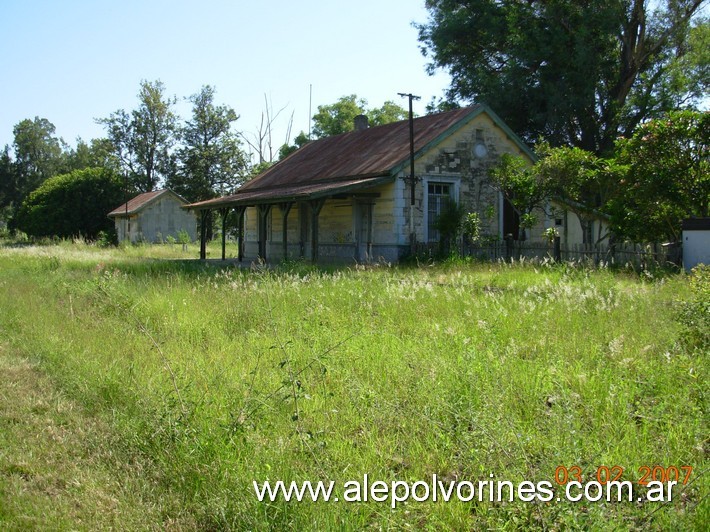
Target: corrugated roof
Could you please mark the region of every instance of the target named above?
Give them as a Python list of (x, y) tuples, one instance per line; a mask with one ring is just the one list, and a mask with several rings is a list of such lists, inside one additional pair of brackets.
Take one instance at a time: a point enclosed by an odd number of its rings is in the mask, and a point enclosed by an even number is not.
[(247, 190), (242, 193), (195, 203), (190, 205), (191, 208), (203, 208), (213, 206), (221, 206), (226, 207), (243, 204), (253, 204), (273, 202), (274, 200), (285, 201), (291, 200), (296, 201), (304, 199), (316, 199), (322, 197), (376, 186), (390, 179), (389, 175), (388, 176), (368, 177), (312, 183), (306, 183), (288, 186), (283, 186), (269, 189)]
[(188, 203), (185, 199), (168, 189), (160, 190), (142, 193), (108, 213), (108, 217), (129, 214), (134, 214), (142, 209), (165, 193), (170, 193), (174, 195), (179, 199), (185, 203)]
[[(191, 208), (213, 207), (281, 200), (303, 196), (308, 197), (329, 192), (334, 193), (354, 186), (364, 188), (378, 184), (383, 178), (392, 176), (395, 170), (409, 160), (410, 150), (409, 121), (405, 120), (381, 126), (346, 133), (310, 142), (260, 175), (243, 185), (235, 194), (190, 205)], [(442, 113), (414, 118), (414, 145), (415, 153), (425, 149), (469, 115), (479, 112), (484, 106), (475, 106)]]

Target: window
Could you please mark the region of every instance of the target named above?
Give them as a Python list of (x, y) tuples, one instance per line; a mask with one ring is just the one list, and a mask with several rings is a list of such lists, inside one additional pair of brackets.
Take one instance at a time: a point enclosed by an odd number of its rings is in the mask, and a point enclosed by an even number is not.
[(562, 226), (563, 224), (563, 219), (561, 218), (555, 218), (555, 226)]
[(441, 236), (439, 231), (435, 227), (438, 218), (444, 210), (449, 202), (452, 198), (453, 185), (451, 183), (429, 182), (427, 194), (428, 194), (427, 220), (428, 242), (434, 242), (439, 241)]

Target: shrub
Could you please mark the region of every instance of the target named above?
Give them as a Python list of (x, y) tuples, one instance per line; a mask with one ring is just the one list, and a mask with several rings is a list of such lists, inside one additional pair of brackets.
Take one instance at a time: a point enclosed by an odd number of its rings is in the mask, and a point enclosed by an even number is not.
[(704, 350), (710, 349), (710, 265), (699, 265), (694, 268), (690, 279), (691, 295), (690, 299), (681, 303), (677, 319), (684, 325), (683, 343), (690, 349), (697, 348)]
[(116, 232), (114, 226), (105, 231), (99, 231), (97, 236), (96, 243), (99, 247), (106, 248), (115, 246), (118, 244), (118, 240)]
[(113, 223), (106, 215), (125, 200), (125, 193), (120, 179), (111, 171), (101, 168), (89, 168), (49, 178), (27, 197), (17, 213), (17, 226), (31, 236), (40, 237), (56, 236), (63, 238), (69, 238), (80, 235), (90, 240), (96, 239), (100, 231), (108, 231), (113, 227)]

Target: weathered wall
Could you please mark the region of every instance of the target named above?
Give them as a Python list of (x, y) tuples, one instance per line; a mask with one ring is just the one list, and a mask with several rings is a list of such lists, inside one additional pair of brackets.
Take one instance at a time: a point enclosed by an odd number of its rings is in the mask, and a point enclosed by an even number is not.
[[(500, 224), (501, 208), (500, 194), (493, 184), (490, 175), (490, 170), (499, 162), (501, 155), (505, 153), (522, 156), (532, 163), (528, 155), (487, 115), (484, 113), (479, 115), (424, 154), (415, 163), (415, 174), (422, 179), (416, 185), (416, 202), (414, 214), (415, 224), (418, 241), (427, 241), (427, 187), (430, 182), (440, 182), (452, 184), (457, 192), (456, 200), (465, 207), (468, 212), (477, 212), (484, 224), (483, 234), (502, 237)], [(409, 186), (403, 187), (399, 212), (403, 220), (407, 235), (409, 220)], [(407, 168), (402, 174), (409, 172)]]
[[(381, 258), (391, 261), (399, 259), (399, 246), (403, 237), (397, 232), (403, 220), (396, 220), (394, 204), (397, 183), (389, 183), (362, 191), (369, 195), (380, 194), (376, 197), (350, 197), (342, 199), (326, 199), (318, 218), (319, 230), (319, 260), (324, 262), (365, 260), (377, 260)], [(311, 211), (307, 204), (295, 203), (289, 213), (287, 221), (288, 254), (291, 259), (311, 256)], [(270, 210), (267, 222), (267, 260), (278, 260), (283, 258), (283, 213), (277, 205)], [(258, 255), (258, 228), (256, 207), (248, 207), (245, 212), (245, 256), (252, 259)], [(370, 205), (372, 210), (370, 232), (363, 227), (361, 205)]]
[[(130, 241), (162, 242), (169, 236), (177, 237), (179, 231), (184, 230), (189, 234), (191, 240), (197, 240), (197, 219), (195, 213), (182, 209), (182, 203), (176, 198), (169, 194), (165, 194), (129, 218), (130, 226)], [(116, 217), (115, 222), (116, 229), (120, 240), (124, 240), (127, 229), (125, 218)]]
[[(584, 244), (583, 230), (578, 215), (563, 204), (554, 202), (551, 204), (553, 215), (547, 223), (545, 227), (555, 227), (563, 245), (567, 247)], [(592, 243), (596, 243), (601, 236), (600, 245), (608, 245), (609, 240), (608, 237), (609, 228), (608, 221), (600, 217), (596, 217), (592, 222)]]
[[(490, 176), (491, 170), (505, 153), (522, 156), (532, 164), (532, 158), (508, 133), (486, 114), (482, 113), (443, 138), (415, 160), (415, 173), (419, 179), (415, 188), (414, 222), (417, 241), (425, 243), (428, 239), (427, 187), (429, 183), (449, 183), (454, 191), (454, 198), (469, 212), (477, 212), (483, 223), (483, 236), (502, 238), (502, 199)], [(405, 161), (404, 168), (390, 183), (365, 191), (379, 193), (379, 197), (372, 199), (372, 222), (371, 245), (367, 252), (368, 260), (396, 260), (409, 250), (410, 189), (403, 177), (409, 173), (409, 166)], [(359, 217), (357, 203), (351, 198), (341, 200), (327, 199), (319, 218), (319, 255), (322, 260), (336, 259), (353, 260), (364, 253), (356, 245)], [(268, 235), (267, 258), (280, 258), (283, 254), (281, 231), (282, 217), (276, 206), (271, 212)], [(289, 255), (294, 258), (301, 256), (301, 218), (298, 205), (294, 205), (288, 220)], [(245, 252), (247, 256), (257, 256), (257, 236), (256, 208), (247, 208)], [(559, 227), (560, 234), (566, 233), (568, 243), (582, 242), (582, 232), (575, 214), (569, 211), (566, 217), (566, 231)], [(528, 239), (542, 242), (545, 229), (555, 225), (555, 220), (539, 211), (537, 226), (528, 231)], [(310, 229), (303, 244), (306, 257), (310, 256)], [(598, 235), (598, 221), (594, 233)]]

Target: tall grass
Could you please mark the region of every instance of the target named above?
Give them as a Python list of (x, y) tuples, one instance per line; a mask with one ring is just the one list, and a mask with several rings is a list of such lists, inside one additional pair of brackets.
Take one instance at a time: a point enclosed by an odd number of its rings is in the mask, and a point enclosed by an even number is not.
[[(707, 500), (707, 353), (684, 346), (673, 306), (689, 294), (684, 276), (658, 278), (556, 266), (537, 267), (499, 264), (450, 264), (443, 267), (321, 270), (296, 264), (276, 271), (246, 271), (194, 263), (146, 260), (131, 248), (119, 252), (67, 248), (14, 250), (0, 255), (0, 328), (12, 345), (38, 360), (71, 396), (107, 419), (118, 435), (117, 453), (140, 464), (157, 489), (140, 495), (161, 505), (160, 489), (178, 495), (161, 509), (166, 521), (184, 512), (201, 528), (350, 528), (377, 527), (486, 528), (490, 527), (589, 528), (613, 522), (624, 528), (700, 528), (710, 517)], [(380, 480), (470, 479), (552, 480), (557, 466), (580, 466), (590, 479), (600, 465), (624, 467), (624, 479), (637, 481), (641, 465), (694, 466), (692, 482), (679, 488), (673, 503), (407, 503), (393, 510), (385, 503), (258, 503), (251, 480), (347, 480), (368, 477)]]

